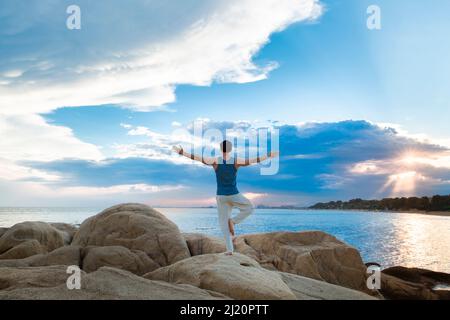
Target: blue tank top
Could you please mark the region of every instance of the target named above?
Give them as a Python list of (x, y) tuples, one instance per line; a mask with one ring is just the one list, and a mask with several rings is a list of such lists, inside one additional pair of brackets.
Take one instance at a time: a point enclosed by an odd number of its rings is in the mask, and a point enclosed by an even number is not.
[(237, 170), (234, 163), (233, 157), (228, 160), (224, 160), (221, 158), (219, 158), (219, 163), (215, 171), (216, 175), (217, 187), (217, 195), (234, 195), (239, 193), (236, 184)]

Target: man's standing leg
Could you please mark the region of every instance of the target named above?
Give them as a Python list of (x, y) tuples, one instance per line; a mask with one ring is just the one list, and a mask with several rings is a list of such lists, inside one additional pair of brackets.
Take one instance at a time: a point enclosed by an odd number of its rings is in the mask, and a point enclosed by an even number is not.
[(232, 206), (228, 200), (227, 196), (216, 196), (217, 203), (218, 213), (219, 224), (221, 229), (224, 236), (227, 252), (232, 253), (234, 249), (232, 240), (229, 227), (229, 219), (231, 218)]

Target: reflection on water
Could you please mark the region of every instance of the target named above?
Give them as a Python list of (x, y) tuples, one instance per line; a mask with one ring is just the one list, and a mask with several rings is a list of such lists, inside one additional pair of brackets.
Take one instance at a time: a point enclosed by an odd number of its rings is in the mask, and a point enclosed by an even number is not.
[[(321, 230), (332, 234), (338, 238), (354, 246), (360, 251), (364, 261), (379, 262), (383, 268), (396, 265), (420, 267), (450, 273), (450, 217), (432, 216), (416, 214), (398, 213), (383, 213), (332, 211), (260, 209), (236, 228), (237, 233), (251, 233), (279, 231)], [(8, 227), (18, 222), (27, 221), (62, 222), (78, 224), (102, 210), (96, 208), (0, 208), (0, 227)], [(216, 209), (172, 208), (163, 208), (158, 209), (178, 225), (181, 231), (203, 233), (217, 236), (221, 236), (221, 232), (218, 226)]]
[(429, 269), (450, 270), (450, 261), (447, 259), (450, 254), (450, 232), (449, 217), (429, 216), (414, 214), (399, 214), (393, 221), (395, 231), (395, 240), (397, 247), (395, 261), (407, 267), (418, 266)]
[(441, 290), (450, 291), (450, 286), (449, 286), (445, 284), (439, 284), (435, 286), (431, 289), (436, 290)]

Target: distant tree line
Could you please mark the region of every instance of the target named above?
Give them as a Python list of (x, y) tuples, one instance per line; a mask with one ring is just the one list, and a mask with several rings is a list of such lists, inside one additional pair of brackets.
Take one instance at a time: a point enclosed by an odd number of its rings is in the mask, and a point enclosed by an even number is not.
[(372, 200), (354, 199), (347, 201), (333, 201), (325, 203), (318, 203), (310, 207), (312, 209), (352, 209), (363, 210), (384, 211), (382, 210), (391, 211), (413, 210), (430, 211), (450, 211), (450, 195), (436, 195), (432, 197), (417, 197), (385, 198), (381, 200)]

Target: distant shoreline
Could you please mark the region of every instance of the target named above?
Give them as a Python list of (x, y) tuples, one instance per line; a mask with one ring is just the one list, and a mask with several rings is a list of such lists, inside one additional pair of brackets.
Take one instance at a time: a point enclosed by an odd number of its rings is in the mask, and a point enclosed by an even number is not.
[(442, 216), (450, 216), (450, 211), (432, 211), (410, 210), (401, 210), (397, 211), (393, 210), (378, 210), (356, 209), (319, 209), (308, 208), (303, 210), (322, 211), (348, 211), (363, 212), (384, 213), (397, 213), (418, 214), (427, 215)]

